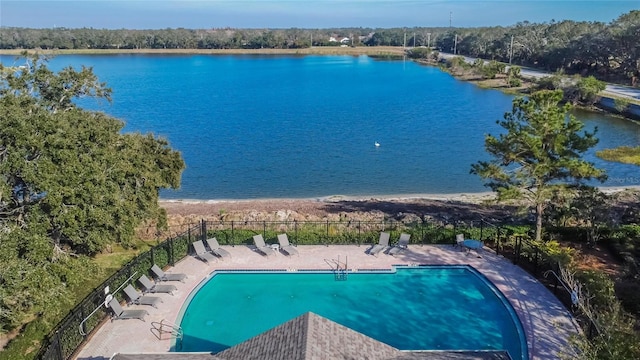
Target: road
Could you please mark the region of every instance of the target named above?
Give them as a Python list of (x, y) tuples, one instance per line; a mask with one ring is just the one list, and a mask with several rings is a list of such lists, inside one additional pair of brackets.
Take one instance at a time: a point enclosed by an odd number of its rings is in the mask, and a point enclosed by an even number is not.
[[(621, 85), (608, 83), (601, 95), (608, 96), (606, 95), (632, 100), (636, 102), (640, 102), (640, 89), (630, 87)], [(547, 76), (554, 75), (551, 73), (540, 70), (521, 67), (521, 76), (525, 77), (538, 79)], [(456, 55), (449, 53), (443, 53), (439, 53), (441, 58), (448, 59), (455, 57)], [(472, 63), (476, 61), (476, 58), (463, 56), (467, 63)]]

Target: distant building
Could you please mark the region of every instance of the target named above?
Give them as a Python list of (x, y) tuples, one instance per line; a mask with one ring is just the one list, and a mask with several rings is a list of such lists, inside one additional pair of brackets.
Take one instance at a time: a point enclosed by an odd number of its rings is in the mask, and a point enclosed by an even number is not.
[(343, 37), (339, 39), (337, 36), (330, 36), (329, 38), (329, 42), (338, 42), (342, 44), (349, 44), (351, 41), (352, 40), (348, 37)]

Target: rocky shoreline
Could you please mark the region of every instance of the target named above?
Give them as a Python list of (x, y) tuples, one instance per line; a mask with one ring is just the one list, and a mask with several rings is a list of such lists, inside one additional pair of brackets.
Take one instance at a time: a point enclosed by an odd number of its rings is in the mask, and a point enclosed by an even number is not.
[(201, 220), (216, 221), (371, 221), (394, 220), (406, 222), (437, 220), (448, 222), (477, 220), (481, 218), (502, 222), (516, 219), (517, 207), (508, 205), (496, 204), (491, 193), (473, 194), (437, 195), (426, 197), (385, 197), (357, 198), (338, 196), (316, 199), (278, 199), (199, 201), (195, 200), (185, 201), (161, 201), (160, 206), (166, 210), (170, 226), (177, 226), (191, 224)]
[[(214, 221), (372, 221), (393, 220), (406, 222), (427, 221), (438, 221), (450, 223), (458, 221), (469, 221), (483, 219), (490, 222), (511, 223), (523, 221), (528, 215), (516, 204), (497, 204), (493, 193), (473, 193), (471, 194), (454, 194), (432, 195), (358, 197), (335, 196), (312, 199), (267, 199), (245, 200), (162, 200), (159, 205), (167, 211), (168, 225), (176, 231), (186, 226), (203, 220)], [(640, 205), (640, 190), (636, 187), (628, 188), (601, 188), (611, 199), (611, 219), (631, 216)]]

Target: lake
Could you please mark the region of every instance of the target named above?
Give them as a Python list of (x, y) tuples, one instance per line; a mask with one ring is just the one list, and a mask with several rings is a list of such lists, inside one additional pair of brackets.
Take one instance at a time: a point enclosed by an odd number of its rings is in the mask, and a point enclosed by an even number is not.
[[(125, 131), (151, 132), (168, 139), (172, 147), (180, 151), (187, 165), (180, 190), (161, 191), (161, 197), (167, 199), (315, 198), (336, 195), (361, 196), (466, 193), (487, 191), (478, 177), (469, 173), (471, 163), (489, 159), (484, 150), (484, 134), (498, 134), (502, 130), (496, 123), (511, 107), (513, 97), (494, 90), (486, 90), (456, 79), (438, 69), (407, 61), (378, 60), (364, 56), (172, 55), (121, 54), (117, 55), (66, 55), (53, 58), (49, 66), (56, 71), (68, 65), (93, 67), (95, 73), (113, 89), (113, 103), (82, 100), (81, 106), (104, 111), (126, 122)], [(639, 167), (603, 161), (595, 157), (595, 150), (623, 145), (640, 146), (640, 126), (632, 122), (578, 110), (574, 114), (585, 123), (588, 130), (598, 126), (600, 143), (585, 157), (607, 171), (609, 179), (605, 186), (640, 185)], [(5, 65), (14, 63), (14, 57), (1, 55), (0, 60)]]

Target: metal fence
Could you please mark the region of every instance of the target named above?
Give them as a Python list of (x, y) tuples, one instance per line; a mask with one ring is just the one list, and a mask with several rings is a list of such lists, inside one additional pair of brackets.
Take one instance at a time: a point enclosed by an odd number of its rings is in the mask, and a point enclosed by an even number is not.
[[(136, 257), (98, 286), (73, 309), (66, 316), (49, 335), (36, 358), (47, 360), (65, 360), (70, 358), (108, 315), (103, 305), (105, 297), (104, 289), (108, 287), (113, 290), (134, 277), (138, 278), (143, 275), (149, 275), (150, 268), (155, 264), (161, 267), (172, 265), (188, 255), (190, 244), (197, 239), (202, 238), (201, 228), (200, 224), (191, 227), (183, 233), (168, 239)], [(122, 301), (121, 294), (114, 294), (117, 299)]]
[(378, 243), (380, 231), (390, 232), (391, 238), (398, 238), (401, 232), (411, 234), (410, 244), (455, 244), (455, 234), (463, 233), (465, 237), (483, 240), (499, 236), (506, 231), (502, 228), (483, 221), (479, 221), (448, 223), (435, 221), (406, 223), (394, 220), (372, 221), (319, 221), (315, 222), (307, 221), (206, 221), (202, 220), (202, 233), (209, 237), (215, 237), (221, 245), (251, 245), (253, 241), (253, 235), (261, 234), (267, 243), (272, 242), (277, 244), (277, 234), (287, 233), (290, 241), (294, 245), (343, 245), (348, 244), (357, 245)]
[[(517, 235), (513, 229), (506, 226), (492, 224), (482, 220), (466, 222), (427, 221), (407, 223), (391, 220), (375, 222), (353, 221), (329, 221), (313, 222), (291, 221), (207, 221), (203, 220), (177, 236), (168, 239), (135, 258), (97, 287), (85, 298), (59, 323), (46, 340), (38, 355), (38, 359), (53, 360), (66, 360), (72, 357), (84, 342), (108, 315), (103, 305), (105, 296), (104, 288), (116, 289), (131, 279), (148, 273), (154, 263), (162, 267), (174, 264), (188, 255), (190, 251), (190, 243), (215, 236), (221, 245), (249, 245), (253, 243), (253, 235), (262, 234), (267, 242), (277, 242), (276, 237), (278, 233), (287, 233), (292, 244), (297, 245), (330, 245), (347, 244), (364, 245), (377, 243), (381, 231), (389, 232), (395, 239), (403, 232), (411, 235), (410, 244), (455, 244), (455, 234), (464, 234), (466, 238), (472, 238), (480, 240), (498, 254), (504, 256), (528, 271), (553, 291), (569, 310), (573, 310), (570, 295), (563, 291), (558, 281), (546, 279), (543, 274), (548, 270), (557, 271), (557, 264), (534, 244)], [(120, 294), (115, 294), (117, 300), (122, 300)]]
[(560, 277), (560, 265), (556, 259), (549, 255), (535, 243), (520, 235), (508, 235), (501, 238), (497, 237), (497, 243), (488, 245), (493, 248), (502, 255), (509, 259), (515, 264), (527, 271), (552, 292), (571, 313), (580, 325), (589, 339), (593, 339), (598, 333), (598, 329), (593, 320), (581, 312), (574, 302), (574, 289), (570, 289), (568, 285), (563, 283)]

